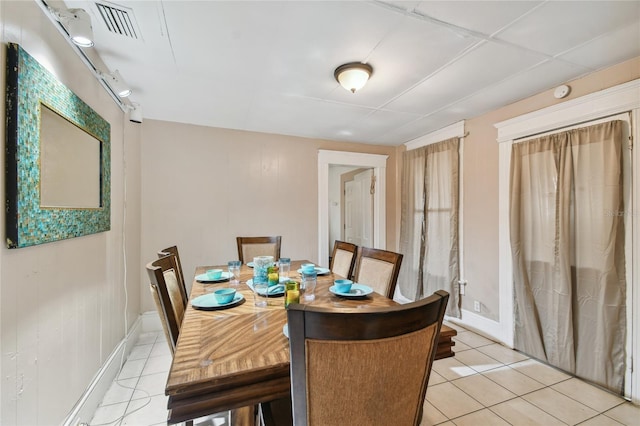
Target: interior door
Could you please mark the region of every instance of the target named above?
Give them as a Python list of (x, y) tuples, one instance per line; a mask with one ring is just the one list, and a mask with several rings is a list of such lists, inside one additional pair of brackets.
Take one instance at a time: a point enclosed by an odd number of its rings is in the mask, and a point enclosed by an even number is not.
[(375, 187), (372, 182), (373, 174), (373, 169), (367, 169), (365, 170), (359, 170), (354, 173), (347, 173), (343, 180), (343, 192), (344, 196), (343, 209), (343, 240), (360, 246), (373, 247), (373, 191)]

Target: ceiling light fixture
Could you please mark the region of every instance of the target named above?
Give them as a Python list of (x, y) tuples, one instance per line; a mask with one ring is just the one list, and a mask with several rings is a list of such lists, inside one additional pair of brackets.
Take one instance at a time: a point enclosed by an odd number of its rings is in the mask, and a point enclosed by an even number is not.
[(93, 38), (93, 33), (91, 23), (91, 19), (88, 13), (82, 9), (75, 9), (61, 10), (50, 8), (50, 10), (53, 15), (62, 25), (64, 27), (73, 43), (81, 47), (91, 47), (94, 45)]
[(344, 64), (335, 69), (334, 74), (335, 79), (347, 90), (353, 93), (363, 88), (372, 74), (374, 69), (370, 65), (358, 62), (350, 63)]
[(132, 92), (124, 80), (117, 69), (116, 71), (110, 74), (101, 73), (101, 76), (105, 81), (118, 96), (122, 98), (128, 97)]

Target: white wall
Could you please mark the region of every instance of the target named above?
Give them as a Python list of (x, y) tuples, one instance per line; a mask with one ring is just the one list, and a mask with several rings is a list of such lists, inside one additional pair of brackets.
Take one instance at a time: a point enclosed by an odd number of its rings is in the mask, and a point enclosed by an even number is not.
[[(3, 246), (0, 250), (0, 395), (0, 425), (43, 425), (60, 424), (79, 399), (98, 370), (140, 313), (139, 182), (139, 129), (130, 123), (36, 3), (32, 1), (4, 1), (0, 3), (0, 32), (2, 40), (0, 91), (4, 100), (6, 47), (7, 42), (19, 43), (22, 47), (110, 123), (112, 152), (111, 165), (111, 231), (30, 247), (9, 250)], [(127, 156), (127, 201), (126, 232), (123, 233), (124, 215), (124, 179), (123, 156)], [(123, 241), (126, 235), (126, 287), (124, 283), (125, 267)], [(0, 128), (0, 139), (4, 140), (4, 124)], [(4, 173), (0, 173), (0, 186), (4, 187)], [(2, 209), (0, 222), (4, 223), (5, 217)], [(4, 117), (4, 101), (1, 108)]]

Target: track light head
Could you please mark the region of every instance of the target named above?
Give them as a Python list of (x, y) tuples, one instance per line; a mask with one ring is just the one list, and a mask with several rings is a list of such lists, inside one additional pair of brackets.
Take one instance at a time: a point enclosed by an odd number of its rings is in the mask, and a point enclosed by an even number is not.
[(132, 122), (140, 124), (143, 121), (142, 106), (136, 103), (132, 103), (132, 104), (129, 108), (129, 120)]
[(64, 27), (73, 43), (81, 47), (91, 47), (94, 45), (93, 38), (93, 34), (90, 15), (85, 10), (81, 9), (75, 9), (61, 10), (50, 8), (51, 12), (62, 25)]
[(117, 70), (109, 74), (101, 73), (101, 76), (110, 87), (116, 95), (122, 98), (128, 97), (132, 92), (120, 74), (118, 70)]

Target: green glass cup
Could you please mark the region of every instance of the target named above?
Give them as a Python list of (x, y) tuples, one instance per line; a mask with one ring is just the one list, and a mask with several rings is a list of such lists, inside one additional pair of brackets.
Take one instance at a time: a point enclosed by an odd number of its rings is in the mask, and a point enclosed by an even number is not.
[(296, 281), (288, 281), (285, 285), (285, 309), (292, 303), (300, 303), (300, 295), (299, 286)]

